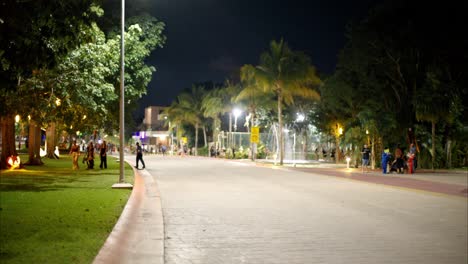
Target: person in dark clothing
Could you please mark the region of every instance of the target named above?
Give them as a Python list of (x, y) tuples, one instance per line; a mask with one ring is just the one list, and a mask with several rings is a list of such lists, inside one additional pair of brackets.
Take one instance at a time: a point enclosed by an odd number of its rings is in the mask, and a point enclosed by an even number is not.
[(361, 152), (362, 154), (362, 172), (364, 172), (364, 167), (368, 172), (369, 160), (370, 154), (371, 152), (367, 145), (368, 144), (364, 144), (364, 146)]
[(101, 170), (103, 168), (107, 169), (107, 146), (106, 141), (103, 141), (103, 144), (101, 145), (100, 152), (100, 166)]
[(142, 148), (138, 142), (136, 144), (137, 148), (136, 146), (136, 164), (135, 168), (139, 169), (138, 168), (139, 161), (141, 161), (142, 165), (143, 165), (142, 169), (145, 169), (145, 164), (142, 157), (143, 155), (143, 153)]
[(89, 144), (87, 148), (87, 154), (88, 168), (86, 169), (93, 169), (94, 167), (94, 147), (92, 142), (89, 142)]

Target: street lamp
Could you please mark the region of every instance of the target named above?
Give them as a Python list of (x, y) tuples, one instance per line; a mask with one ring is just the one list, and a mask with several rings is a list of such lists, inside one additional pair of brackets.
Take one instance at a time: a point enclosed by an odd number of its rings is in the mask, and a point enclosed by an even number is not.
[(367, 136), (367, 144), (370, 145), (370, 142), (369, 131), (367, 128), (365, 132)]
[(124, 53), (125, 45), (124, 39), (125, 25), (125, 0), (121, 0), (121, 31), (120, 54), (120, 102), (119, 106), (120, 110), (119, 121), (119, 125), (120, 129), (119, 134), (119, 142), (120, 146), (119, 157), (120, 170), (119, 177), (119, 182), (113, 185), (112, 188), (119, 188), (117, 189), (126, 188), (133, 188), (132, 184), (124, 183), (124, 149), (124, 87), (124, 70), (125, 66), (124, 61), (125, 57)]
[(235, 118), (234, 129), (234, 131), (237, 131), (237, 118), (241, 115), (242, 111), (240, 109), (236, 108), (234, 110), (233, 108), (233, 113)]
[(305, 118), (304, 114), (300, 113), (297, 113), (296, 123), (297, 122), (302, 122), (306, 119)]
[[(297, 113), (297, 116), (295, 121), (296, 129), (300, 127), (297, 126), (297, 123), (302, 123), (305, 119), (305, 115), (301, 113)], [(296, 130), (294, 130), (293, 141), (293, 154), (294, 166), (296, 166), (295, 160), (296, 144)], [(302, 148), (303, 150), (305, 149), (303, 148)], [(303, 152), (302, 154), (304, 154)]]
[(338, 164), (341, 157), (340, 145), (341, 137), (343, 133), (343, 127), (337, 123), (336, 125), (335, 136), (336, 143), (335, 152), (335, 163)]

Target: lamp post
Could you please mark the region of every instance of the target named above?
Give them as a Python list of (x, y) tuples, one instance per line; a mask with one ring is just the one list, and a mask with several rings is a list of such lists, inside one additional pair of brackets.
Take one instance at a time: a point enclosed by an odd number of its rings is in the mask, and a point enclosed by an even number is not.
[(124, 39), (125, 25), (125, 0), (121, 0), (121, 38), (120, 49), (121, 53), (120, 60), (120, 102), (119, 106), (120, 110), (119, 121), (119, 125), (120, 129), (119, 134), (119, 142), (120, 146), (119, 157), (120, 170), (119, 177), (119, 182), (113, 185), (112, 188), (119, 188), (117, 189), (126, 188), (133, 188), (132, 184), (124, 183), (124, 138), (124, 70), (125, 66), (124, 63), (125, 55), (124, 51), (125, 47)]
[(370, 145), (369, 131), (370, 130), (366, 129), (367, 140), (367, 144)]
[[(296, 165), (295, 161), (296, 143), (296, 131), (295, 129), (293, 136), (293, 160), (294, 168)], [(296, 129), (298, 129), (297, 123), (302, 123), (305, 119), (305, 115), (301, 113), (297, 113), (297, 116), (295, 121)]]
[[(242, 111), (239, 109), (238, 108), (234, 108), (232, 112), (234, 116), (235, 121), (234, 122), (234, 132), (237, 132), (237, 118), (241, 115)], [(233, 135), (231, 132), (231, 146), (233, 149), (233, 153), (234, 151), (235, 140)], [(234, 153), (233, 154), (234, 156)]]
[(237, 119), (240, 115), (243, 112), (240, 109), (236, 108), (233, 111), (233, 112), (235, 119), (234, 126), (234, 130), (236, 133), (237, 129)]

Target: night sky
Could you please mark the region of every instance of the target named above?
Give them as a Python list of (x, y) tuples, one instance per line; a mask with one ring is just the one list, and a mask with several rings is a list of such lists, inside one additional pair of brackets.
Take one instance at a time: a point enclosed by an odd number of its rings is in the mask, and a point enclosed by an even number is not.
[(269, 48), (270, 41), (283, 38), (293, 50), (300, 50), (309, 55), (319, 72), (332, 73), (336, 64), (338, 51), (344, 46), (346, 24), (352, 20), (361, 19), (368, 13), (369, 8), (375, 5), (376, 0), (347, 1), (331, 0), (324, 1), (314, 0), (305, 1), (295, 0), (135, 0), (126, 2), (127, 16), (146, 12), (166, 23), (165, 33), (167, 40), (164, 48), (154, 51), (147, 62), (157, 68), (148, 87), (148, 94), (140, 100), (140, 110), (149, 105), (169, 105), (181, 91), (196, 82), (211, 81), (221, 83), (245, 64), (257, 64), (261, 53)]

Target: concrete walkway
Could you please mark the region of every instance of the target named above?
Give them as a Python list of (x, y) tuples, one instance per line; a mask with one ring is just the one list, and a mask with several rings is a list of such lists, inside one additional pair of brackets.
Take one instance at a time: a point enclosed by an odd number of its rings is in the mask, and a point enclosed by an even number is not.
[[(95, 259), (93, 263), (98, 264), (130, 263), (159, 264), (164, 263), (164, 226), (161, 205), (161, 198), (157, 184), (146, 170), (140, 170), (134, 169), (135, 180), (132, 193), (121, 215), (108, 238)], [(134, 162), (127, 160), (127, 162), (134, 166)]]
[[(160, 194), (157, 184), (148, 171), (134, 169), (135, 175), (135, 181), (132, 193), (117, 223), (93, 263), (97, 264), (106, 263), (153, 263), (157, 264), (164, 263), (164, 225)], [(311, 168), (304, 166), (293, 167), (289, 166), (279, 167), (269, 163), (257, 163), (257, 165), (294, 171), (299, 171), (372, 183), (425, 191), (452, 196), (468, 197), (468, 173), (443, 173), (427, 174), (419, 173), (415, 175), (382, 175), (377, 171), (363, 174), (357, 169), (347, 169), (341, 165), (335, 166), (328, 164)], [(134, 156), (129, 156), (127, 162), (133, 166)], [(230, 162), (252, 163), (249, 161), (239, 161), (225, 160)]]

